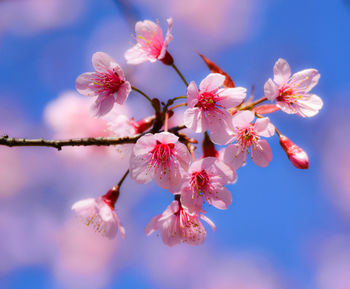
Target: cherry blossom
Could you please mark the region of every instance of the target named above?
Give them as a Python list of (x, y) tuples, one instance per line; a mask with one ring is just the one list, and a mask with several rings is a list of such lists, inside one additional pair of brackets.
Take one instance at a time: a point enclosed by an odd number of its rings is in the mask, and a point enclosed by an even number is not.
[(265, 84), (264, 88), (265, 96), (271, 101), (276, 99), (278, 108), (279, 107), (285, 112), (289, 114), (297, 114), (303, 117), (311, 117), (317, 114), (324, 104), (319, 96), (309, 93), (312, 88), (317, 85), (320, 75), (316, 69), (306, 69), (296, 73), (291, 76), (291, 70), (289, 65), (286, 60), (279, 58), (274, 66), (274, 79), (269, 79)]
[(193, 214), (200, 211), (204, 202), (205, 201), (219, 209), (227, 209), (232, 201), (232, 196), (229, 190), (225, 186), (226, 184), (234, 182), (236, 179), (236, 175), (235, 171), (223, 162), (214, 157), (208, 157), (197, 161), (191, 165), (185, 178), (184, 183), (181, 189), (181, 204), (187, 209), (189, 213)]
[(155, 231), (159, 230), (163, 241), (166, 245), (171, 246), (177, 245), (181, 242), (191, 245), (200, 245), (205, 239), (206, 235), (206, 231), (199, 219), (200, 218), (207, 222), (215, 232), (215, 224), (208, 218), (201, 214), (190, 215), (184, 207), (182, 207), (181, 202), (177, 200), (174, 200), (163, 213), (152, 218), (145, 228), (145, 234), (150, 235)]
[(178, 141), (178, 137), (168, 132), (164, 132), (160, 133), (154, 134), (149, 133), (141, 137), (136, 143), (133, 150), (133, 153), (130, 159), (130, 169), (131, 177), (136, 180), (136, 182), (144, 184), (150, 182), (154, 176), (154, 178), (159, 186), (166, 189), (177, 186), (181, 181), (183, 172), (188, 169), (190, 161), (190, 154), (186, 146)]
[(160, 60), (166, 63), (171, 65), (173, 61), (169, 53), (167, 53), (167, 48), (169, 44), (173, 37), (171, 33), (172, 25), (173, 23), (172, 18), (168, 18), (167, 21), (168, 25), (168, 29), (164, 40), (162, 30), (159, 24), (149, 20), (140, 21), (136, 23), (135, 28), (137, 44), (131, 48), (126, 51), (125, 56), (128, 64), (139, 64), (147, 61), (154, 62), (157, 60)]
[(76, 90), (83, 95), (90, 96), (96, 96), (97, 98), (91, 109), (91, 112), (93, 116), (99, 117), (108, 113), (113, 107), (115, 103), (122, 104), (125, 102), (131, 90), (131, 86), (129, 82), (125, 80), (124, 72), (118, 64), (108, 55), (102, 52), (96, 52), (92, 57), (92, 62), (95, 72), (89, 72), (81, 74), (76, 80)]
[[(226, 109), (239, 105), (244, 99), (246, 95), (246, 89), (241, 87), (231, 88), (220, 88), (223, 84), (225, 80), (225, 76), (217, 73), (210, 73), (200, 84), (198, 89), (194, 81), (190, 83), (187, 89), (187, 104), (188, 108), (184, 114), (184, 124), (197, 133), (203, 132), (207, 130), (216, 131), (219, 133), (228, 127), (231, 127), (232, 116)], [(219, 142), (215, 143), (224, 144)]]
[(95, 231), (110, 239), (114, 237), (119, 229), (119, 231), (124, 239), (125, 235), (125, 228), (121, 225), (118, 217), (114, 210), (114, 207), (109, 201), (102, 197), (100, 197), (95, 199), (91, 198), (81, 200), (72, 205), (72, 209), (80, 216), (82, 220), (87, 226), (91, 226)]
[(254, 113), (250, 111), (241, 111), (236, 114), (233, 119), (233, 131), (226, 131), (225, 135), (220, 136), (223, 141), (227, 143), (234, 141), (237, 142), (231, 145), (224, 149), (222, 157), (225, 163), (229, 164), (235, 169), (240, 168), (246, 161), (248, 152), (251, 152), (251, 158), (255, 164), (265, 168), (272, 159), (272, 151), (267, 141), (260, 138), (263, 137), (270, 137), (274, 134), (275, 130), (274, 126), (267, 117), (257, 119), (253, 125), (252, 121), (254, 120)]

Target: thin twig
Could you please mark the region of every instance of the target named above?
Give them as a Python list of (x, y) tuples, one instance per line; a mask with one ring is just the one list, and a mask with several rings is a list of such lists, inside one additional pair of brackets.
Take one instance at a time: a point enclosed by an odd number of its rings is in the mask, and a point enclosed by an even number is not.
[[(126, 144), (135, 143), (139, 138), (146, 133), (130, 137), (117, 138), (113, 137), (102, 137), (92, 138), (93, 137), (86, 138), (81, 138), (62, 140), (49, 140), (41, 138), (41, 139), (12, 138), (7, 135), (0, 137), (0, 145), (11, 147), (27, 146), (46, 147), (50, 147), (55, 148), (59, 150), (66, 146), (106, 146)], [(169, 129), (169, 132), (175, 133), (185, 128), (185, 126), (176, 126)]]
[(182, 74), (176, 66), (177, 65), (173, 64), (171, 65), (180, 77), (186, 86), (187, 87), (188, 87), (188, 83)]

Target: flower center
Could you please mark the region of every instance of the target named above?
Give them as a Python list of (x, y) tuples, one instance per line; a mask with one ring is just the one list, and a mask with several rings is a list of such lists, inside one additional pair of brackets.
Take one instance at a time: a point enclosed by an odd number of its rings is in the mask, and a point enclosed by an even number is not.
[(190, 182), (192, 189), (200, 195), (210, 184), (209, 176), (205, 170), (201, 170), (203, 171), (191, 173), (192, 174)]
[(219, 97), (214, 90), (211, 92), (202, 92), (200, 95), (200, 97), (196, 105), (198, 107), (205, 111), (218, 110), (223, 107), (219, 104), (217, 102), (223, 99), (223, 97)]
[(104, 93), (108, 95), (113, 94), (118, 91), (119, 88), (123, 83), (119, 76), (116, 72), (110, 70), (106, 70), (106, 72), (96, 72), (95, 74), (95, 78), (93, 79), (93, 83), (96, 88), (97, 93)]
[(277, 98), (278, 102), (279, 101), (287, 102), (291, 104), (297, 102), (298, 99), (302, 98), (302, 95), (300, 94), (296, 94), (296, 91), (289, 85), (283, 85), (279, 90), (279, 95)]
[(164, 144), (157, 141), (157, 143), (153, 150), (149, 153), (151, 153), (150, 163), (150, 167), (154, 167), (156, 168), (161, 167), (164, 172), (165, 173), (167, 169), (170, 169), (171, 162), (174, 155), (173, 153), (174, 145), (173, 143), (168, 144)]
[(252, 146), (252, 145), (255, 146), (260, 138), (258, 134), (257, 134), (253, 125), (251, 124), (248, 125), (250, 126), (239, 129), (239, 130), (237, 134), (237, 140), (240, 145), (245, 148)]
[(147, 36), (142, 35), (138, 35), (137, 38), (137, 42), (141, 45), (142, 49), (143, 50), (149, 55), (150, 55), (156, 58), (158, 57), (162, 49), (163, 45), (163, 39), (161, 31), (160, 31), (158, 27), (156, 31), (148, 31), (148, 32)]

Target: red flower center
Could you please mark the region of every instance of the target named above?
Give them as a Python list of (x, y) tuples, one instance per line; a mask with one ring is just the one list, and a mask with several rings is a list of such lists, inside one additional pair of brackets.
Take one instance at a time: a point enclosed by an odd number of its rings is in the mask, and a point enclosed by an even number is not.
[(95, 78), (93, 79), (93, 83), (96, 88), (97, 93), (104, 93), (108, 95), (114, 94), (114, 93), (118, 91), (119, 87), (125, 82), (121, 80), (119, 76), (116, 72), (110, 70), (106, 70), (106, 72), (96, 72), (95, 74)]

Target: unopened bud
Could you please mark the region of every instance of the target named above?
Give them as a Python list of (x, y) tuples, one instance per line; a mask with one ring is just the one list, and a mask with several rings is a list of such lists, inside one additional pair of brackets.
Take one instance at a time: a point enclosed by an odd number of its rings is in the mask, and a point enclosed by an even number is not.
[(286, 153), (290, 161), (293, 165), (295, 167), (299, 169), (307, 169), (309, 166), (309, 161), (307, 153), (302, 149), (291, 141), (290, 139), (283, 135), (280, 135), (280, 144), (283, 149)]
[(119, 186), (115, 186), (108, 190), (106, 194), (102, 196), (102, 198), (106, 204), (107, 204), (112, 208), (114, 209), (114, 206), (119, 197)]
[(207, 132), (205, 132), (203, 142), (202, 141), (203, 158), (208, 157), (218, 157), (219, 154), (215, 147), (215, 144), (211, 141)]
[(167, 50), (165, 56), (161, 59), (159, 60), (161, 61), (166, 65), (172, 65), (174, 62), (173, 58)]
[(148, 129), (153, 125), (153, 122), (155, 118), (155, 116), (150, 116), (133, 123), (135, 130), (137, 134), (140, 134), (144, 132)]

